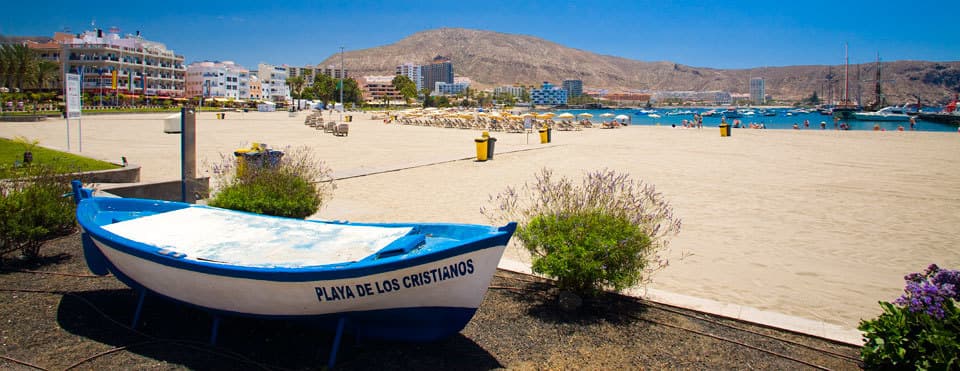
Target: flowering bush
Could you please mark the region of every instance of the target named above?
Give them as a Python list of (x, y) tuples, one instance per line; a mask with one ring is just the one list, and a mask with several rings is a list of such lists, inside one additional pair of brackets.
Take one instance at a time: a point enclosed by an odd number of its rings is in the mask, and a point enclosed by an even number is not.
[(630, 179), (629, 175), (606, 170), (587, 173), (579, 186), (567, 178), (554, 179), (551, 170), (545, 169), (535, 175), (536, 182), (517, 189), (509, 187), (502, 193), (490, 197), (490, 205), (481, 209), (482, 213), (496, 223), (518, 221), (517, 237), (533, 256), (533, 271), (557, 278), (559, 288), (589, 295), (604, 287), (611, 287), (618, 290), (649, 281), (653, 273), (667, 266), (668, 261), (660, 255), (669, 243), (666, 238), (679, 232), (681, 221), (673, 215), (671, 206), (652, 185)]
[(905, 277), (906, 282), (905, 293), (893, 303), (880, 302), (884, 312), (877, 319), (861, 321), (859, 328), (863, 332), (866, 341), (860, 352), (867, 368), (902, 368), (960, 370), (960, 313), (957, 309), (957, 305), (960, 300), (960, 271), (939, 268), (936, 264), (930, 266), (922, 273), (912, 273)]
[(270, 215), (298, 218), (304, 218), (317, 212), (324, 202), (329, 198), (333, 188), (329, 169), (306, 147), (285, 150), (283, 156), (259, 156), (245, 159), (243, 171), (238, 172), (235, 159), (222, 156), (220, 163), (213, 166), (213, 171), (218, 189), (208, 204), (213, 206)]

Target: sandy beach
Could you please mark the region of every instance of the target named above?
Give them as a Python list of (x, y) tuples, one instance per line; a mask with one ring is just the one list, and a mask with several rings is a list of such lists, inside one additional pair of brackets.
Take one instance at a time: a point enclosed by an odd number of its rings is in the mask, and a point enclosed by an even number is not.
[[(435, 221), (489, 223), (479, 212), (490, 195), (534, 179), (532, 175), (544, 166), (569, 177), (579, 177), (586, 171), (605, 168), (625, 172), (652, 184), (670, 200), (684, 224), (681, 233), (671, 241), (671, 265), (654, 277), (652, 288), (806, 318), (854, 328), (861, 318), (873, 317), (881, 311), (876, 301), (895, 299), (902, 291), (904, 274), (924, 269), (930, 262), (953, 268), (960, 267), (960, 135), (953, 133), (735, 129), (731, 137), (721, 139), (718, 128), (691, 129), (639, 126), (611, 130), (553, 131), (553, 144), (541, 145), (536, 135), (491, 133), (497, 139), (495, 160), (481, 163), (469, 160), (475, 153), (473, 140), (480, 131), (385, 124), (356, 112), (347, 137), (338, 137), (302, 125), (306, 112), (290, 118), (286, 112), (267, 113), (227, 113), (227, 120), (216, 120), (213, 113), (202, 113), (198, 121), (198, 161), (207, 175), (211, 164), (252, 142), (267, 143), (277, 149), (303, 145), (311, 147), (333, 170), (338, 179), (333, 198), (315, 217), (356, 221)], [(82, 152), (78, 152), (78, 122), (71, 120), (71, 152), (117, 163), (124, 155), (130, 163), (142, 165), (141, 181), (176, 180), (179, 176), (179, 136), (162, 133), (162, 119), (170, 114), (85, 116), (82, 121)], [(26, 136), (39, 139), (42, 146), (63, 150), (67, 149), (64, 119), (33, 123), (0, 123), (0, 137)], [(528, 262), (528, 257), (514, 245), (505, 258)]]

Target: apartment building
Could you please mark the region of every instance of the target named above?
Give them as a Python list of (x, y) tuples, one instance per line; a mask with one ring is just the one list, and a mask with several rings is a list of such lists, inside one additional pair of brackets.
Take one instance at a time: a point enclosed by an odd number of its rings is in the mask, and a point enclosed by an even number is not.
[(536, 105), (563, 105), (567, 103), (567, 91), (560, 87), (556, 87), (548, 82), (543, 82), (543, 83), (540, 89), (531, 89), (531, 102)]
[(285, 83), (289, 75), (289, 67), (285, 65), (277, 66), (264, 63), (259, 63), (257, 73), (261, 86), (262, 99), (277, 102), (285, 102), (291, 99), (289, 86)]
[(27, 42), (28, 47), (37, 51), (41, 58), (59, 63), (65, 72), (82, 75), (82, 89), (86, 92), (128, 95), (162, 99), (183, 97), (185, 93), (185, 79), (186, 69), (183, 55), (177, 55), (162, 43), (144, 39), (138, 30), (134, 35), (128, 34), (121, 37), (119, 28), (112, 28), (106, 33), (101, 28), (76, 34), (58, 32), (54, 34), (53, 41), (46, 43)]
[(222, 98), (231, 98), (241, 100), (250, 99), (250, 74), (247, 69), (230, 61), (205, 61), (201, 62), (194, 62), (187, 66), (186, 81), (186, 95), (190, 97), (201, 96), (205, 98), (217, 97)]

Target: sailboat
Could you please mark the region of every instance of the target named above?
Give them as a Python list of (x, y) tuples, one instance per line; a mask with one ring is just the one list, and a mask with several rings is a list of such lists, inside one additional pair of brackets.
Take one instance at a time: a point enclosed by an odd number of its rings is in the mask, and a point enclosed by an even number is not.
[(842, 100), (835, 105), (832, 110), (833, 116), (842, 119), (846, 120), (854, 118), (853, 114), (861, 110), (860, 106), (856, 103), (849, 99), (849, 60), (847, 46), (845, 43), (845, 65), (844, 74), (845, 80)]

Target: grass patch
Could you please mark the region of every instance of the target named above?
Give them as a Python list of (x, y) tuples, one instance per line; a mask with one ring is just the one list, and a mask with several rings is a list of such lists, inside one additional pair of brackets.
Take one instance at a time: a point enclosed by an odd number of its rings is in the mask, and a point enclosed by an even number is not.
[(179, 112), (181, 107), (144, 107), (136, 108), (130, 107), (132, 108), (108, 108), (88, 110), (82, 110), (82, 113), (141, 113), (164, 112)]
[(3, 112), (0, 116), (60, 116), (62, 112), (54, 110), (43, 110), (41, 111), (11, 111)]
[[(106, 162), (50, 149), (34, 146), (31, 151), (33, 154), (33, 164), (41, 164), (49, 166), (59, 173), (79, 172), (114, 169), (120, 168), (120, 166)], [(0, 179), (10, 178), (17, 176), (16, 172), (4, 171), (5, 170), (13, 170), (13, 165), (23, 161), (24, 146), (20, 143), (4, 138), (0, 138)]]

